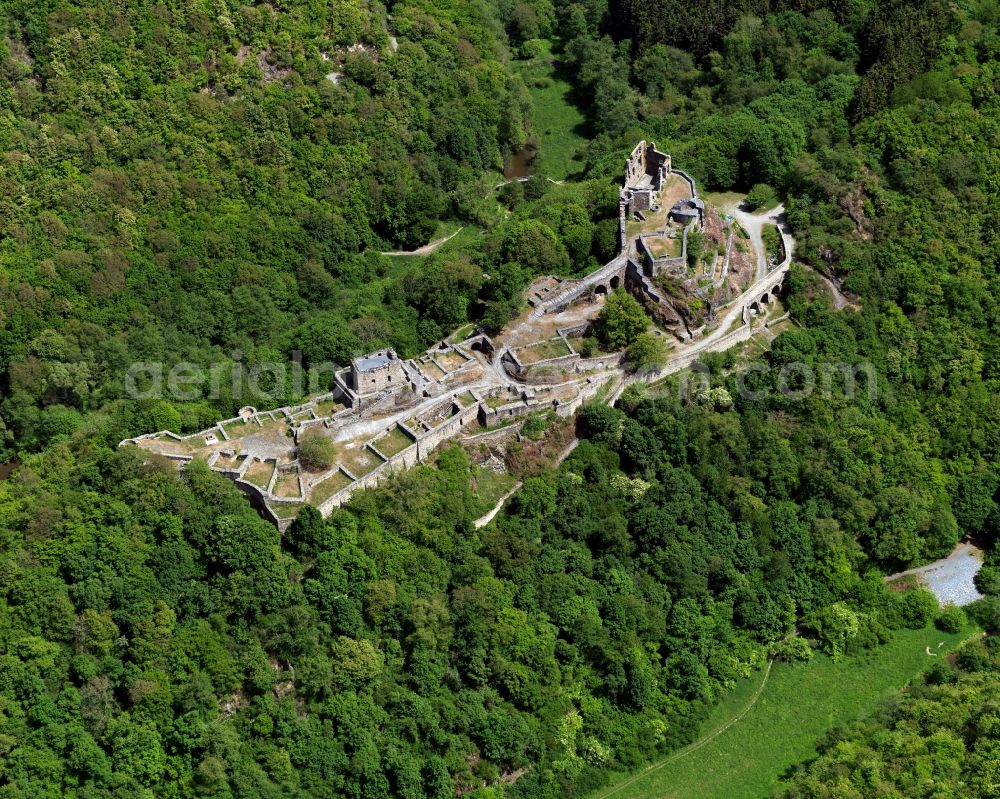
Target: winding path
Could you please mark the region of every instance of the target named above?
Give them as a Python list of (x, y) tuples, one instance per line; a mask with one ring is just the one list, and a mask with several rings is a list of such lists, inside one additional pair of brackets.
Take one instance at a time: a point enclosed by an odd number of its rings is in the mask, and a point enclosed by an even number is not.
[(767, 685), (774, 660), (768, 660), (762, 681), (755, 691), (747, 705), (736, 715), (716, 730), (672, 754), (657, 763), (651, 765), (595, 797), (594, 799), (608, 799), (628, 787), (634, 784), (646, 776), (700, 749), (724, 733), (731, 727), (745, 717), (755, 705), (763, 693)]
[(736, 207), (732, 208), (733, 216), (748, 233), (757, 255), (757, 271), (756, 280), (762, 280), (768, 273), (767, 257), (762, 235), (764, 224), (774, 224), (781, 232), (787, 223), (784, 218), (785, 210), (783, 203), (772, 209), (751, 214)]
[(474, 521), (474, 528), (479, 529), (485, 526), (500, 512), (507, 500), (515, 494), (522, 486), (522, 482), (518, 481), (512, 488), (499, 499), (493, 509), (483, 516)]
[(850, 308), (855, 311), (860, 310), (860, 306), (856, 303), (849, 300), (845, 294), (833, 279), (817, 270), (816, 273), (828, 288), (832, 296), (832, 305), (834, 310), (841, 310), (845, 308)]
[(459, 228), (450, 235), (443, 237), (410, 251), (384, 251), (380, 252), (381, 255), (390, 257), (403, 256), (425, 256), (432, 253), (445, 243), (457, 235), (465, 226)]

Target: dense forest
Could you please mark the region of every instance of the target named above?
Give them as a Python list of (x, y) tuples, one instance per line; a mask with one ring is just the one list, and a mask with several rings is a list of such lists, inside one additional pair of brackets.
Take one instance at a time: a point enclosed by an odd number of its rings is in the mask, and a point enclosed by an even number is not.
[[(0, 452), (22, 463), (0, 490), (0, 797), (573, 797), (694, 738), (711, 704), (769, 658), (847, 657), (938, 616), (929, 593), (888, 591), (881, 575), (944, 554), (965, 534), (992, 546), (1000, 521), (1000, 276), (997, 269), (1000, 156), (1000, 9), (995, 2), (568, 3), (286, 3), (43, 4), (0, 1), (0, 184)], [(165, 427), (195, 429), (255, 398), (209, 395), (191, 402), (129, 400), (123, 386), (129, 362), (181, 360), (225, 370), (303, 353), (306, 361), (341, 360), (385, 343), (409, 355), (469, 318), (501, 328), (533, 274), (584, 272), (614, 250), (617, 179), (625, 156), (640, 137), (654, 140), (707, 188), (785, 199), (804, 266), (793, 270), (788, 304), (799, 325), (775, 339), (750, 387), (771, 387), (782, 364), (871, 363), (878, 390), (846, 393), (840, 383), (806, 398), (739, 392), (731, 353), (704, 357), (710, 385), (682, 398), (677, 380), (580, 413), (577, 450), (559, 469), (533, 470), (503, 516), (477, 531), (476, 467), (456, 448), (324, 519), (306, 510), (284, 537), (258, 517), (231, 483), (197, 464), (183, 471), (114, 447), (123, 436)], [(876, 718), (830, 735), (819, 760), (796, 778), (792, 796), (867, 795), (876, 783), (916, 796), (904, 774), (944, 750), (955, 786), (988, 763), (995, 738), (988, 699), (997, 671), (991, 643), (960, 655), (961, 677), (943, 666)], [(588, 144), (571, 185), (553, 187), (540, 177), (493, 195), (502, 160), (532, 135), (531, 90), (514, 67), (549, 48), (586, 116)], [(427, 242), (441, 219), (475, 229), (467, 247), (416, 262), (378, 254)], [(993, 631), (1000, 620), (1000, 580), (984, 579), (975, 621)], [(818, 273), (844, 286), (860, 309), (834, 310)], [(834, 785), (856, 759), (858, 785)], [(884, 727), (907, 749), (886, 751)], [(950, 707), (953, 721), (917, 721)], [(278, 386), (272, 404), (298, 398)]]

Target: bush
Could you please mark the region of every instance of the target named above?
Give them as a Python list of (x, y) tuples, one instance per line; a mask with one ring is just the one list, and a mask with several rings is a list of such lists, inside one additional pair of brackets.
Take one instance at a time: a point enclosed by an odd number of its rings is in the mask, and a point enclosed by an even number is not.
[[(547, 193), (549, 189), (549, 183), (545, 176), (536, 173), (530, 176), (529, 180), (523, 184), (524, 198), (530, 201), (539, 199)], [(538, 168), (537, 159), (533, 167)]]
[(774, 658), (780, 660), (787, 662), (803, 662), (808, 661), (813, 657), (814, 651), (808, 640), (803, 637), (795, 635), (781, 640), (775, 643), (772, 647), (771, 653)]
[(666, 362), (667, 356), (666, 345), (662, 337), (646, 332), (639, 334), (628, 348), (626, 353), (629, 369), (634, 372), (645, 368), (658, 369), (663, 367)]
[(521, 432), (524, 437), (533, 440), (537, 440), (541, 439), (553, 420), (552, 415), (535, 414), (528, 417), (521, 428)]
[(545, 55), (545, 45), (542, 39), (529, 39), (523, 42), (520, 46), (520, 55), (522, 59), (528, 60), (540, 58)]
[(775, 190), (767, 184), (763, 183), (758, 183), (753, 186), (746, 196), (746, 202), (748, 207), (752, 210), (757, 210), (763, 208), (771, 208), (776, 202), (777, 197)]
[(502, 186), (499, 191), (499, 201), (508, 208), (512, 210), (516, 208), (523, 201), (524, 195), (522, 184), (518, 181), (514, 180)]
[(768, 257), (774, 257), (776, 260), (781, 258), (782, 250), (781, 237), (777, 227), (771, 224), (767, 224), (762, 227), (761, 236)]
[(957, 659), (957, 664), (962, 670), (970, 672), (983, 672), (991, 670), (992, 662), (989, 654), (982, 645), (972, 644), (963, 648), (959, 653)]
[(938, 685), (953, 684), (957, 681), (958, 673), (946, 662), (937, 662), (925, 671), (923, 676), (926, 684), (931, 685)]
[(988, 632), (995, 632), (1000, 629), (1000, 599), (994, 596), (988, 596), (973, 603), (965, 608), (969, 617)]
[(983, 566), (975, 576), (974, 581), (977, 588), (983, 594), (996, 596), (1000, 594), (1000, 567), (994, 566)]
[(333, 465), (336, 454), (336, 449), (332, 440), (321, 432), (317, 430), (304, 432), (299, 440), (298, 456), (301, 467), (307, 471), (313, 472), (322, 471)]
[(617, 289), (608, 296), (595, 324), (596, 333), (603, 344), (612, 349), (623, 349), (636, 340), (649, 324), (649, 319), (638, 301), (622, 289)]
[(968, 622), (965, 612), (960, 607), (953, 605), (949, 605), (942, 610), (938, 615), (935, 621), (936, 627), (940, 630), (947, 633), (958, 633)]
[(938, 612), (938, 603), (936, 597), (928, 591), (923, 589), (918, 589), (899, 595), (898, 606), (901, 619), (905, 627), (912, 629), (922, 629), (928, 625)]

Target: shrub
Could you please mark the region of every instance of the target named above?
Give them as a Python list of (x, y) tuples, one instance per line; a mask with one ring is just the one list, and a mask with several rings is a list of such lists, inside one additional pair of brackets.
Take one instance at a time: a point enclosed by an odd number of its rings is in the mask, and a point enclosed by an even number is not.
[(898, 603), (901, 619), (905, 627), (912, 629), (922, 629), (928, 625), (938, 612), (938, 603), (936, 597), (928, 591), (923, 589), (917, 589), (900, 595)]
[(957, 659), (957, 664), (962, 670), (972, 672), (983, 672), (991, 669), (991, 659), (988, 652), (980, 645), (972, 644), (963, 648), (959, 653)]
[(521, 432), (524, 437), (533, 440), (538, 440), (542, 438), (552, 421), (551, 415), (534, 414), (528, 417), (521, 428)]
[[(539, 199), (546, 194), (549, 188), (549, 184), (545, 176), (536, 173), (530, 176), (529, 180), (524, 185), (524, 195), (525, 199), (530, 201)], [(537, 170), (538, 164), (536, 159), (534, 166)]]
[(938, 685), (953, 684), (957, 681), (958, 673), (946, 662), (936, 662), (924, 672), (924, 680), (927, 685)]
[(336, 455), (336, 450), (332, 440), (321, 432), (317, 430), (304, 432), (300, 438), (298, 451), (299, 461), (302, 468), (311, 472), (322, 471), (332, 466)]
[(523, 42), (520, 47), (520, 54), (522, 59), (528, 60), (540, 58), (545, 54), (545, 46), (543, 40), (537, 39), (529, 39)]
[(777, 259), (781, 258), (781, 236), (776, 226), (768, 224), (762, 227), (761, 235), (767, 256)]
[(996, 632), (1000, 627), (1000, 599), (994, 596), (988, 596), (977, 601), (966, 607), (967, 615), (988, 632)]
[(626, 352), (629, 368), (633, 372), (646, 368), (659, 369), (666, 363), (667, 351), (663, 338), (647, 332), (639, 334), (629, 346)]
[(994, 566), (983, 566), (975, 576), (974, 581), (978, 590), (984, 594), (991, 595), (1000, 595), (1000, 567)]
[(499, 191), (499, 201), (512, 211), (523, 201), (524, 195), (522, 184), (515, 180), (503, 185)]
[(965, 613), (960, 607), (953, 605), (949, 605), (942, 610), (938, 615), (935, 621), (936, 627), (940, 630), (947, 633), (958, 633), (967, 623), (967, 618)]
[(808, 640), (800, 636), (796, 635), (781, 640), (775, 643), (772, 647), (772, 656), (777, 659), (787, 662), (804, 662), (809, 660), (813, 657), (814, 651)]
[(758, 183), (753, 186), (746, 196), (746, 203), (751, 210), (757, 210), (763, 208), (768, 208), (775, 204), (777, 198), (775, 190), (767, 184), (763, 183)]
[(617, 289), (608, 296), (595, 324), (596, 334), (605, 345), (613, 349), (623, 349), (636, 340), (649, 324), (649, 319), (638, 301), (622, 289)]

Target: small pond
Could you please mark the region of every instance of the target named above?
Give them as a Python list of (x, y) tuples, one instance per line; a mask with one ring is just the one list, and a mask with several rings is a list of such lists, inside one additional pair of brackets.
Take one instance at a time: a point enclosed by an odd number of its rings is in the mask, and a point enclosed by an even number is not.
[(534, 162), (537, 154), (537, 148), (531, 144), (526, 144), (509, 156), (505, 163), (503, 175), (506, 179), (511, 180), (516, 178), (528, 176), (532, 174)]

